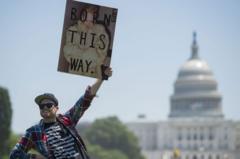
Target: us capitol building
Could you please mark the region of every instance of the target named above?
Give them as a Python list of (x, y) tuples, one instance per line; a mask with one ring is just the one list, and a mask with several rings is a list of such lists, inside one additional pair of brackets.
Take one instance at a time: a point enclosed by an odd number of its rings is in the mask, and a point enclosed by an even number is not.
[(168, 120), (155, 122), (148, 122), (143, 119), (135, 122), (126, 123), (127, 127), (138, 137), (140, 146), (147, 159), (201, 159), (240, 159), (240, 122), (225, 119), (222, 110), (222, 95), (217, 89), (218, 84), (213, 75), (213, 74), (206, 61), (205, 61), (199, 57), (197, 41), (196, 40), (196, 35), (194, 32), (193, 41), (191, 48), (191, 56), (181, 67), (174, 85), (174, 92), (170, 97), (170, 112)]

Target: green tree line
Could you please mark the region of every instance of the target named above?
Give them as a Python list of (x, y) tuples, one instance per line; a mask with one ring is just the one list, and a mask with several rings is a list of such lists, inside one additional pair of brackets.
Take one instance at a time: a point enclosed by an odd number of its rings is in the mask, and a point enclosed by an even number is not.
[[(83, 131), (83, 135), (88, 144), (90, 156), (94, 159), (144, 159), (144, 158), (141, 154), (141, 150), (139, 146), (138, 141), (136, 137), (132, 132), (128, 130), (126, 126), (116, 117), (108, 117), (106, 118), (98, 119), (93, 122), (90, 126)], [(80, 128), (80, 133), (81, 131), (81, 126)]]

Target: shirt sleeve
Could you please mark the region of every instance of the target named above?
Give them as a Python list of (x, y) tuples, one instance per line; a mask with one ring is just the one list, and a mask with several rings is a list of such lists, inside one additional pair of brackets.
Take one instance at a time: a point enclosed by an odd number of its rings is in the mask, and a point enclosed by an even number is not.
[(71, 120), (72, 124), (74, 124), (74, 127), (78, 122), (79, 120), (87, 109), (88, 109), (95, 95), (91, 95), (91, 88), (92, 87), (88, 86), (83, 96), (79, 97), (81, 98), (76, 102), (74, 106), (67, 111), (64, 115), (65, 116)]
[(10, 159), (30, 159), (32, 155), (33, 154), (28, 153), (28, 152), (32, 147), (33, 149), (33, 144), (31, 138), (31, 134), (28, 129), (25, 134), (21, 137), (20, 141), (17, 143), (13, 149), (10, 154)]

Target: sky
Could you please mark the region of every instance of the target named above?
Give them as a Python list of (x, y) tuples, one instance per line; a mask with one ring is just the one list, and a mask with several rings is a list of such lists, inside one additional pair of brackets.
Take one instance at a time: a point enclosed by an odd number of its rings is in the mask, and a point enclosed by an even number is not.
[[(218, 89), (223, 97), (222, 105), (225, 119), (240, 120), (239, 94), (240, 86), (240, 75), (239, 71), (240, 65), (240, 0), (203, 0), (199, 1), (189, 0), (151, 0), (147, 1), (141, 0), (88, 0), (81, 0), (85, 2), (118, 8), (118, 14), (115, 32), (111, 65), (114, 74), (109, 80), (104, 82), (91, 106), (83, 116), (81, 121), (92, 121), (97, 118), (117, 115), (122, 122), (136, 121), (138, 114), (145, 114), (147, 121), (167, 120), (169, 113), (169, 98), (173, 91), (173, 85), (177, 77), (178, 72), (181, 66), (190, 56), (193, 30), (197, 32), (197, 40), (199, 47), (199, 56), (207, 61), (218, 83)], [(14, 0), (10, 1), (2, 0), (0, 6), (0, 86), (8, 89), (13, 111), (12, 128), (15, 133), (23, 133), (26, 129), (40, 120), (39, 110), (33, 99), (38, 95), (47, 92), (54, 93), (59, 101), (59, 113), (63, 113), (71, 107), (83, 93), (86, 87), (94, 83), (95, 79), (93, 78), (58, 72), (57, 69), (63, 24), (66, 0), (43, 0), (39, 1), (33, 0)]]

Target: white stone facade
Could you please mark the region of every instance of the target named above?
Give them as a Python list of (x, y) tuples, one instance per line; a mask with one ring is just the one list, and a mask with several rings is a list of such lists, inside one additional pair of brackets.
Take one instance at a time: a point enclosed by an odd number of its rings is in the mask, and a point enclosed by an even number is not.
[(166, 159), (172, 157), (174, 149), (180, 149), (181, 159), (240, 159), (239, 153), (240, 151), (240, 123), (229, 120), (222, 120), (195, 118), (189, 119), (173, 119), (168, 121), (152, 122), (154, 123), (146, 122), (141, 122), (141, 121), (129, 123), (127, 125), (129, 129), (133, 131), (138, 138), (139, 139), (139, 143), (144, 153), (148, 159)]

